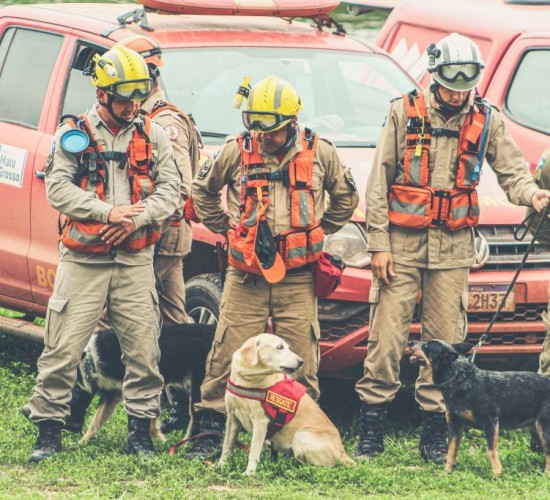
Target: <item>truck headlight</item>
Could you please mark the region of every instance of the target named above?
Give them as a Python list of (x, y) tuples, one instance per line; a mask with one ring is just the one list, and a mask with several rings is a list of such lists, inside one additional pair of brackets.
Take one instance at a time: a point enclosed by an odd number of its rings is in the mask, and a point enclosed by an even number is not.
[(348, 266), (358, 268), (363, 268), (369, 266), (371, 261), (371, 256), (367, 251), (367, 243), (366, 236), (362, 227), (354, 223), (347, 223), (344, 227), (334, 234), (329, 235), (325, 237), (323, 250), (334, 255), (339, 255)]

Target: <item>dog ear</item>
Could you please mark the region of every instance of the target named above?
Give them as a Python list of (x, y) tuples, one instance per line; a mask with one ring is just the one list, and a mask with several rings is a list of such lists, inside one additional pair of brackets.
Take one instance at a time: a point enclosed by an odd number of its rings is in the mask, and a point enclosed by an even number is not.
[(473, 344), (469, 343), (460, 343), (456, 344), (453, 344), (452, 347), (461, 355), (466, 355), (474, 346)]
[(241, 348), (240, 352), (242, 358), (247, 365), (251, 366), (255, 366), (259, 361), (258, 356), (257, 343), (257, 339), (251, 338), (246, 341)]

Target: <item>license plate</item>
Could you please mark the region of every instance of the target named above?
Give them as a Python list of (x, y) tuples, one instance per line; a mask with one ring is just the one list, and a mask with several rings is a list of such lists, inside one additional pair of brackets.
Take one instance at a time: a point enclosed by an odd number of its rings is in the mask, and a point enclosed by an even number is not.
[[(496, 312), (508, 289), (508, 285), (502, 284), (504, 285), (469, 285), (468, 292), (468, 312)], [(514, 289), (509, 294), (501, 310), (502, 311), (515, 311), (515, 304)]]

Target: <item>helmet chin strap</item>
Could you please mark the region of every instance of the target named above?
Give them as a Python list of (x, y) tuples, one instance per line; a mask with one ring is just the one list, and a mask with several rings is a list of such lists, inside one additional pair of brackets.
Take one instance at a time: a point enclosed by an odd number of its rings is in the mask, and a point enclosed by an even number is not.
[(296, 126), (295, 122), (290, 122), (287, 126), (287, 138), (284, 145), (272, 154), (277, 156), (282, 155), (287, 153), (295, 143), (296, 133)]
[(467, 105), (468, 99), (464, 99), (463, 103), (459, 106), (452, 106), (445, 102), (441, 97), (439, 93), (440, 84), (434, 82), (430, 87), (430, 89), (434, 95), (436, 101), (441, 108), (444, 112), (453, 114), (457, 113), (463, 109)]
[(108, 111), (111, 116), (112, 119), (117, 123), (122, 126), (131, 125), (129, 124), (133, 123), (133, 119), (130, 121), (123, 120), (123, 119), (116, 116), (113, 110), (112, 105), (114, 98), (111, 94), (107, 93), (107, 97), (108, 99), (107, 104), (103, 103), (100, 99), (99, 101), (99, 105), (104, 106)]

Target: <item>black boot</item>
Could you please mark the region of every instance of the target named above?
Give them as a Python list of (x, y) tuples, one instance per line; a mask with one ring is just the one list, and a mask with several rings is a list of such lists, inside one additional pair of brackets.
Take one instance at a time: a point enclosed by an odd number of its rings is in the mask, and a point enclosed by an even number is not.
[(35, 446), (29, 461), (37, 463), (54, 455), (55, 452), (59, 452), (62, 448), (61, 443), (61, 436), (63, 425), (63, 423), (59, 421), (49, 420), (38, 422), (39, 434)]
[(211, 410), (204, 410), (197, 414), (198, 422), (198, 427), (197, 438), (192, 440), (185, 457), (189, 459), (199, 459), (203, 460), (217, 458), (221, 455), (221, 450), (223, 438), (223, 434), (225, 423), (225, 416), (218, 412)]
[(186, 430), (190, 421), (189, 412), (189, 398), (186, 392), (182, 390), (175, 390), (172, 394), (172, 404), (169, 415), (161, 424), (160, 431), (166, 434), (176, 430)]
[(145, 459), (152, 457), (155, 453), (150, 434), (150, 419), (136, 417), (129, 415), (128, 418), (128, 438), (127, 445), (124, 451), (127, 454), (136, 454)]
[(430, 412), (422, 411), (422, 428), (419, 446), (420, 453), (423, 459), (439, 464), (446, 463), (448, 444), (448, 429), (444, 413)]
[(82, 433), (86, 412), (93, 398), (93, 394), (90, 393), (83, 390), (77, 385), (72, 390), (72, 395), (70, 403), (70, 413), (66, 420), (65, 426), (65, 430), (76, 433)]
[(380, 454), (384, 451), (383, 437), (384, 438), (385, 423), (387, 415), (387, 404), (374, 405), (370, 405), (366, 403), (362, 403), (360, 410), (359, 421), (359, 443), (354, 453), (355, 458), (359, 460), (363, 460), (374, 457)]

